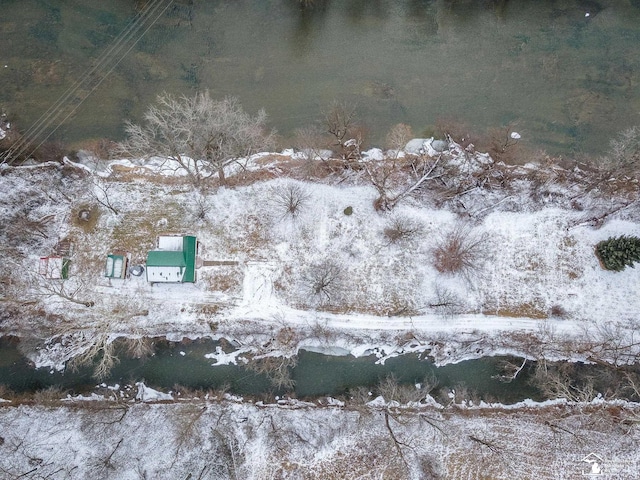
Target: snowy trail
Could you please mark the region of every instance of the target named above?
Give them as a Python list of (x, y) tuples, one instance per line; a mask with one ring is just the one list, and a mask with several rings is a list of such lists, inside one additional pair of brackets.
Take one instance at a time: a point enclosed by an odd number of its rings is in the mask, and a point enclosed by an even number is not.
[(332, 328), (350, 330), (354, 329), (365, 330), (415, 330), (433, 332), (445, 332), (468, 333), (479, 332), (524, 331), (537, 332), (550, 327), (555, 331), (569, 334), (581, 331), (581, 324), (575, 321), (561, 320), (544, 320), (529, 318), (519, 318), (492, 316), (477, 314), (461, 315), (454, 318), (445, 318), (435, 315), (426, 315), (411, 317), (380, 317), (365, 315), (333, 314), (324, 312), (295, 310), (287, 307), (272, 307), (270, 309), (242, 308), (233, 311), (231, 316), (237, 318), (251, 318), (256, 320), (268, 322), (271, 317), (277, 314), (279, 318), (285, 318), (288, 323), (303, 326), (319, 323)]

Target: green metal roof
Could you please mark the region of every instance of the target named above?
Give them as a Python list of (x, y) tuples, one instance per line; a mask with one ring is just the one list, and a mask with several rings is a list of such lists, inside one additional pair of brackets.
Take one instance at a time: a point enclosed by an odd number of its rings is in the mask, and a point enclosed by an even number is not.
[(183, 236), (183, 251), (163, 250), (153, 250), (148, 252), (147, 261), (146, 263), (147, 267), (185, 267), (184, 274), (182, 278), (182, 282), (195, 282), (195, 272), (197, 248), (197, 240), (195, 236)]
[(187, 266), (185, 259), (184, 251), (164, 251), (154, 250), (148, 252), (146, 266), (180, 266), (184, 267)]
[(183, 239), (183, 250), (186, 269), (183, 278), (182, 282), (195, 282), (195, 270), (197, 247), (196, 237), (192, 236), (184, 236)]

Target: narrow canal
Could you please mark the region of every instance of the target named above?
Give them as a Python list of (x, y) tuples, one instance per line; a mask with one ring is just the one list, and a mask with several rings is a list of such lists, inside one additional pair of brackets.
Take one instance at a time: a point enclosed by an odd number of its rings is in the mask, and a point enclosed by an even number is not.
[(524, 369), (513, 382), (505, 383), (494, 377), (500, 373), (500, 364), (506, 359), (502, 357), (487, 357), (436, 368), (430, 361), (415, 354), (405, 355), (387, 360), (384, 365), (376, 364), (377, 357), (330, 356), (301, 350), (299, 354), (297, 365), (291, 369), (291, 376), (295, 383), (292, 390), (277, 389), (267, 376), (238, 365), (214, 365), (205, 355), (214, 351), (218, 343), (207, 339), (185, 343), (161, 341), (156, 342), (154, 354), (144, 359), (132, 359), (122, 355), (108, 378), (97, 382), (92, 376), (92, 367), (57, 372), (47, 369), (34, 369), (20, 351), (16, 338), (2, 337), (0, 341), (0, 384), (16, 392), (31, 392), (53, 386), (74, 392), (88, 392), (100, 383), (123, 385), (143, 381), (149, 386), (167, 391), (179, 386), (204, 390), (228, 389), (229, 393), (252, 396), (294, 394), (299, 398), (348, 395), (351, 390), (357, 387), (375, 388), (382, 380), (392, 375), (400, 384), (410, 385), (427, 381), (437, 385), (434, 392), (445, 394), (452, 389), (465, 389), (477, 399), (513, 403), (529, 398), (541, 401), (541, 394), (529, 381), (532, 371), (531, 365)]

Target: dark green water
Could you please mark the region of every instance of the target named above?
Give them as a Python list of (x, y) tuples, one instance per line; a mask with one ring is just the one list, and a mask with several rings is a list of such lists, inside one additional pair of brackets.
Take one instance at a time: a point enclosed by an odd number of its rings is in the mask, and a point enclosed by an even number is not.
[(329, 356), (302, 351), (298, 365), (293, 372), (293, 377), (296, 382), (296, 393), (301, 396), (337, 395), (346, 393), (352, 387), (361, 385), (373, 387), (390, 374), (403, 384), (414, 384), (423, 382), (425, 378), (433, 375), (437, 380), (438, 388), (457, 389), (464, 387), (476, 393), (479, 398), (492, 399), (505, 403), (514, 403), (528, 398), (541, 399), (539, 391), (528, 383), (531, 370), (526, 370), (511, 383), (505, 383), (491, 377), (498, 373), (498, 364), (505, 358), (497, 357), (487, 357), (475, 360), (471, 360), (436, 368), (429, 360), (420, 359), (417, 355), (404, 355), (387, 360), (383, 366), (375, 364), (376, 357), (361, 358)]
[[(249, 111), (265, 108), (273, 125), (287, 138), (295, 128), (313, 123), (332, 99), (357, 104), (359, 115), (370, 130), (372, 143), (380, 146), (389, 127), (398, 122), (409, 123), (419, 136), (443, 119), (466, 123), (471, 131), (479, 132), (512, 123), (528, 146), (562, 154), (579, 153), (601, 155), (615, 133), (640, 122), (640, 3), (636, 1), (598, 0), (484, 0), (315, 0), (313, 8), (302, 9), (297, 0), (175, 0), (153, 24), (149, 22), (129, 42), (108, 76), (108, 65), (97, 70), (105, 78), (54, 135), (79, 146), (89, 138), (121, 138), (124, 119), (139, 120), (144, 109), (162, 91), (188, 94), (208, 88), (214, 96), (237, 95)], [(0, 5), (0, 106), (24, 130), (34, 123), (47, 108), (94, 65), (135, 19), (135, 6), (145, 3), (128, 0), (101, 1), (1, 0)], [(61, 122), (57, 120), (48, 124), (47, 133)]]
[[(293, 392), (299, 398), (310, 398), (329, 395), (336, 396), (347, 394), (349, 389), (359, 386), (374, 388), (385, 377), (392, 375), (402, 384), (421, 383), (426, 377), (435, 376), (439, 389), (447, 389), (465, 387), (480, 398), (507, 403), (513, 403), (528, 398), (541, 399), (539, 392), (527, 382), (531, 372), (526, 368), (512, 383), (504, 383), (491, 377), (498, 372), (498, 363), (503, 359), (491, 357), (468, 361), (437, 368), (430, 362), (415, 355), (405, 355), (388, 360), (384, 365), (375, 365), (376, 357), (329, 356), (302, 350), (299, 355), (298, 365), (291, 372), (296, 384)], [(143, 359), (130, 359), (123, 356), (104, 382), (111, 385), (115, 383), (122, 385), (131, 384), (142, 380), (149, 386), (165, 390), (173, 389), (177, 385), (198, 389), (219, 389), (226, 385), (231, 393), (243, 395), (281, 394), (285, 392), (274, 388), (267, 377), (235, 365), (212, 366), (212, 361), (205, 358), (205, 354), (213, 352), (218, 344), (208, 339), (186, 343), (158, 342), (153, 356)], [(92, 390), (98, 382), (91, 377), (92, 370), (86, 367), (78, 371), (53, 372), (48, 369), (34, 369), (20, 353), (14, 340), (4, 337), (0, 341), (0, 383), (17, 392), (29, 392), (55, 385), (77, 393)]]

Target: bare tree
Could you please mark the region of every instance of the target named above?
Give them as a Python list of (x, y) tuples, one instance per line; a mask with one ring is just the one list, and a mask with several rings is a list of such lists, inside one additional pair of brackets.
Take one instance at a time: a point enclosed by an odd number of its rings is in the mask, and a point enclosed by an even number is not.
[(289, 182), (283, 185), (276, 186), (271, 188), (270, 202), (279, 215), (280, 220), (288, 216), (295, 219), (308, 204), (310, 196), (302, 185), (293, 182)]
[(410, 125), (400, 123), (395, 125), (388, 133), (386, 139), (386, 146), (388, 150), (384, 158), (367, 162), (363, 165), (370, 181), (377, 191), (379, 195), (374, 204), (377, 211), (390, 211), (403, 199), (422, 187), (427, 181), (443, 178), (450, 168), (447, 161), (448, 157), (446, 152), (441, 152), (433, 156), (423, 152), (418, 155), (403, 155), (403, 149), (413, 135)]
[(519, 153), (519, 139), (521, 138), (519, 133), (513, 130), (513, 125), (508, 125), (503, 127), (490, 130), (489, 135), (488, 145), (486, 149), (493, 160), (508, 163), (512, 163), (516, 160)]
[[(120, 362), (115, 341), (118, 337), (114, 332), (120, 325), (134, 322), (136, 318), (147, 316), (149, 312), (141, 308), (140, 302), (135, 299), (129, 298), (113, 305), (97, 305), (95, 314), (97, 318), (106, 319), (101, 321), (93, 323), (93, 327), (87, 328), (77, 328), (73, 323), (59, 326), (55, 338), (73, 336), (75, 345), (79, 352), (70, 361), (71, 367), (76, 369), (83, 366), (93, 366), (93, 378), (101, 380), (108, 377), (113, 367)], [(134, 358), (141, 358), (151, 355), (153, 351), (153, 343), (145, 331), (134, 326), (130, 337), (122, 338), (120, 352)]]
[[(79, 305), (87, 307), (94, 307), (95, 301), (89, 296), (92, 295), (90, 285), (90, 278), (85, 274), (72, 274), (66, 278), (49, 278), (39, 273), (31, 272), (26, 275), (28, 289), (33, 295), (48, 298), (55, 297)], [(61, 259), (62, 264), (67, 263), (67, 268), (71, 270), (68, 265), (72, 265), (76, 257)]]
[(505, 360), (500, 362), (501, 373), (492, 376), (492, 378), (497, 379), (502, 382), (506, 383), (510, 383), (517, 378), (518, 374), (523, 370), (526, 365), (527, 360), (525, 357), (520, 365), (519, 365), (509, 360)]
[(295, 381), (291, 376), (291, 370), (296, 366), (298, 361), (297, 356), (285, 357), (287, 356), (255, 356), (248, 359), (246, 368), (257, 373), (266, 375), (269, 379), (273, 386), (279, 389), (292, 390), (295, 385)]
[(433, 373), (429, 372), (422, 383), (416, 384), (400, 384), (397, 378), (392, 373), (380, 381), (376, 387), (377, 393), (383, 397), (388, 402), (395, 401), (401, 404), (407, 404), (413, 402), (422, 402), (426, 397), (437, 385), (438, 381)]
[(59, 222), (56, 221), (57, 216), (62, 213), (67, 206), (59, 198), (48, 196), (48, 186), (35, 185), (22, 189), (6, 188), (3, 199), (3, 220), (0, 224), (0, 237), (5, 248), (15, 247), (19, 251), (28, 254), (45, 248), (57, 235)]
[(343, 160), (355, 160), (360, 158), (361, 154), (361, 148), (364, 141), (364, 131), (357, 123), (356, 110), (354, 106), (338, 102), (333, 102), (328, 109), (323, 113), (325, 127), (327, 131), (333, 138), (333, 142), (332, 146), (337, 148)]
[(49, 234), (50, 226), (56, 215), (46, 215), (39, 218), (32, 218), (32, 215), (25, 211), (18, 211), (8, 223), (7, 221), (7, 233), (9, 238), (25, 238), (29, 233), (33, 237), (37, 237), (41, 239), (45, 239), (49, 238)]
[(342, 147), (344, 143), (349, 137), (348, 135), (352, 130), (355, 125), (356, 115), (355, 107), (348, 105), (345, 103), (333, 102), (323, 116), (328, 133), (334, 137), (335, 145)]
[(175, 432), (175, 456), (172, 465), (174, 465), (180, 454), (182, 449), (193, 448), (199, 440), (199, 436), (197, 432), (198, 423), (203, 415), (207, 411), (207, 407), (195, 404), (189, 403), (184, 405), (179, 409), (174, 410), (169, 419), (173, 425)]
[(386, 147), (391, 150), (393, 155), (397, 157), (399, 153), (403, 150), (406, 145), (413, 137), (413, 133), (411, 128), (408, 124), (400, 123), (393, 126), (386, 137)]
[(96, 176), (90, 176), (90, 187), (92, 196), (98, 203), (112, 212), (113, 214), (118, 215), (119, 211), (114, 204), (114, 196), (110, 195), (110, 191), (114, 183), (110, 183)]
[[(408, 165), (396, 155), (367, 163), (364, 167), (369, 179), (379, 195), (375, 202), (375, 209), (381, 211), (390, 211), (404, 198), (411, 194), (427, 181), (442, 177), (441, 173), (437, 170), (441, 162), (442, 154), (434, 158), (423, 155), (418, 163), (412, 163)], [(396, 189), (398, 184), (406, 181), (407, 176), (410, 178), (409, 184), (404, 183), (403, 187)], [(410, 171), (409, 175), (403, 173), (404, 167), (409, 167)]]
[(312, 125), (296, 129), (294, 133), (294, 145), (298, 151), (302, 154), (303, 158), (308, 161), (312, 161), (322, 157), (323, 150), (326, 148), (326, 138), (317, 126)]
[(343, 269), (338, 263), (331, 259), (327, 259), (319, 263), (311, 266), (303, 275), (303, 280), (307, 285), (308, 290), (312, 297), (318, 300), (322, 303), (326, 301), (330, 301), (341, 292), (341, 282), (343, 274)]
[(198, 189), (206, 188), (206, 180), (217, 174), (220, 184), (226, 184), (225, 169), (235, 162), (271, 145), (273, 140), (273, 133), (266, 130), (266, 113), (262, 109), (254, 117), (243, 110), (237, 98), (229, 97), (222, 100), (213, 100), (207, 91), (191, 97), (182, 96), (178, 98), (166, 93), (158, 96), (156, 105), (151, 105), (145, 115), (145, 125), (127, 124), (126, 131), (129, 139), (119, 144), (118, 152), (134, 156), (158, 156), (174, 162), (177, 170), (185, 171), (191, 181)]
[(486, 234), (476, 234), (467, 226), (459, 225), (441, 239), (433, 251), (434, 265), (439, 272), (447, 274), (459, 274), (468, 279), (480, 272), (480, 262), (486, 252), (486, 246), (489, 239)]
[(445, 318), (449, 318), (464, 311), (464, 301), (452, 291), (441, 285), (436, 283), (434, 287), (434, 296), (433, 300), (429, 302), (428, 306), (433, 309)]
[(403, 215), (393, 215), (387, 222), (387, 223), (383, 230), (384, 237), (387, 239), (389, 244), (398, 244), (409, 241), (420, 235), (424, 229), (422, 224), (418, 221), (410, 217)]
[[(85, 366), (93, 366), (93, 377), (99, 380), (107, 378), (111, 370), (119, 361), (115, 348), (114, 340), (108, 330), (102, 327), (98, 331), (86, 332), (81, 332), (76, 336), (76, 340), (81, 340), (84, 344), (84, 348), (82, 352), (71, 359), (69, 364), (74, 371)], [(111, 327), (110, 322), (107, 326)]]
[(540, 389), (545, 397), (550, 399), (563, 398), (575, 402), (591, 402), (598, 394), (592, 377), (578, 375), (576, 364), (568, 363), (549, 364), (545, 359), (537, 361), (534, 376), (532, 381), (535, 386)]

